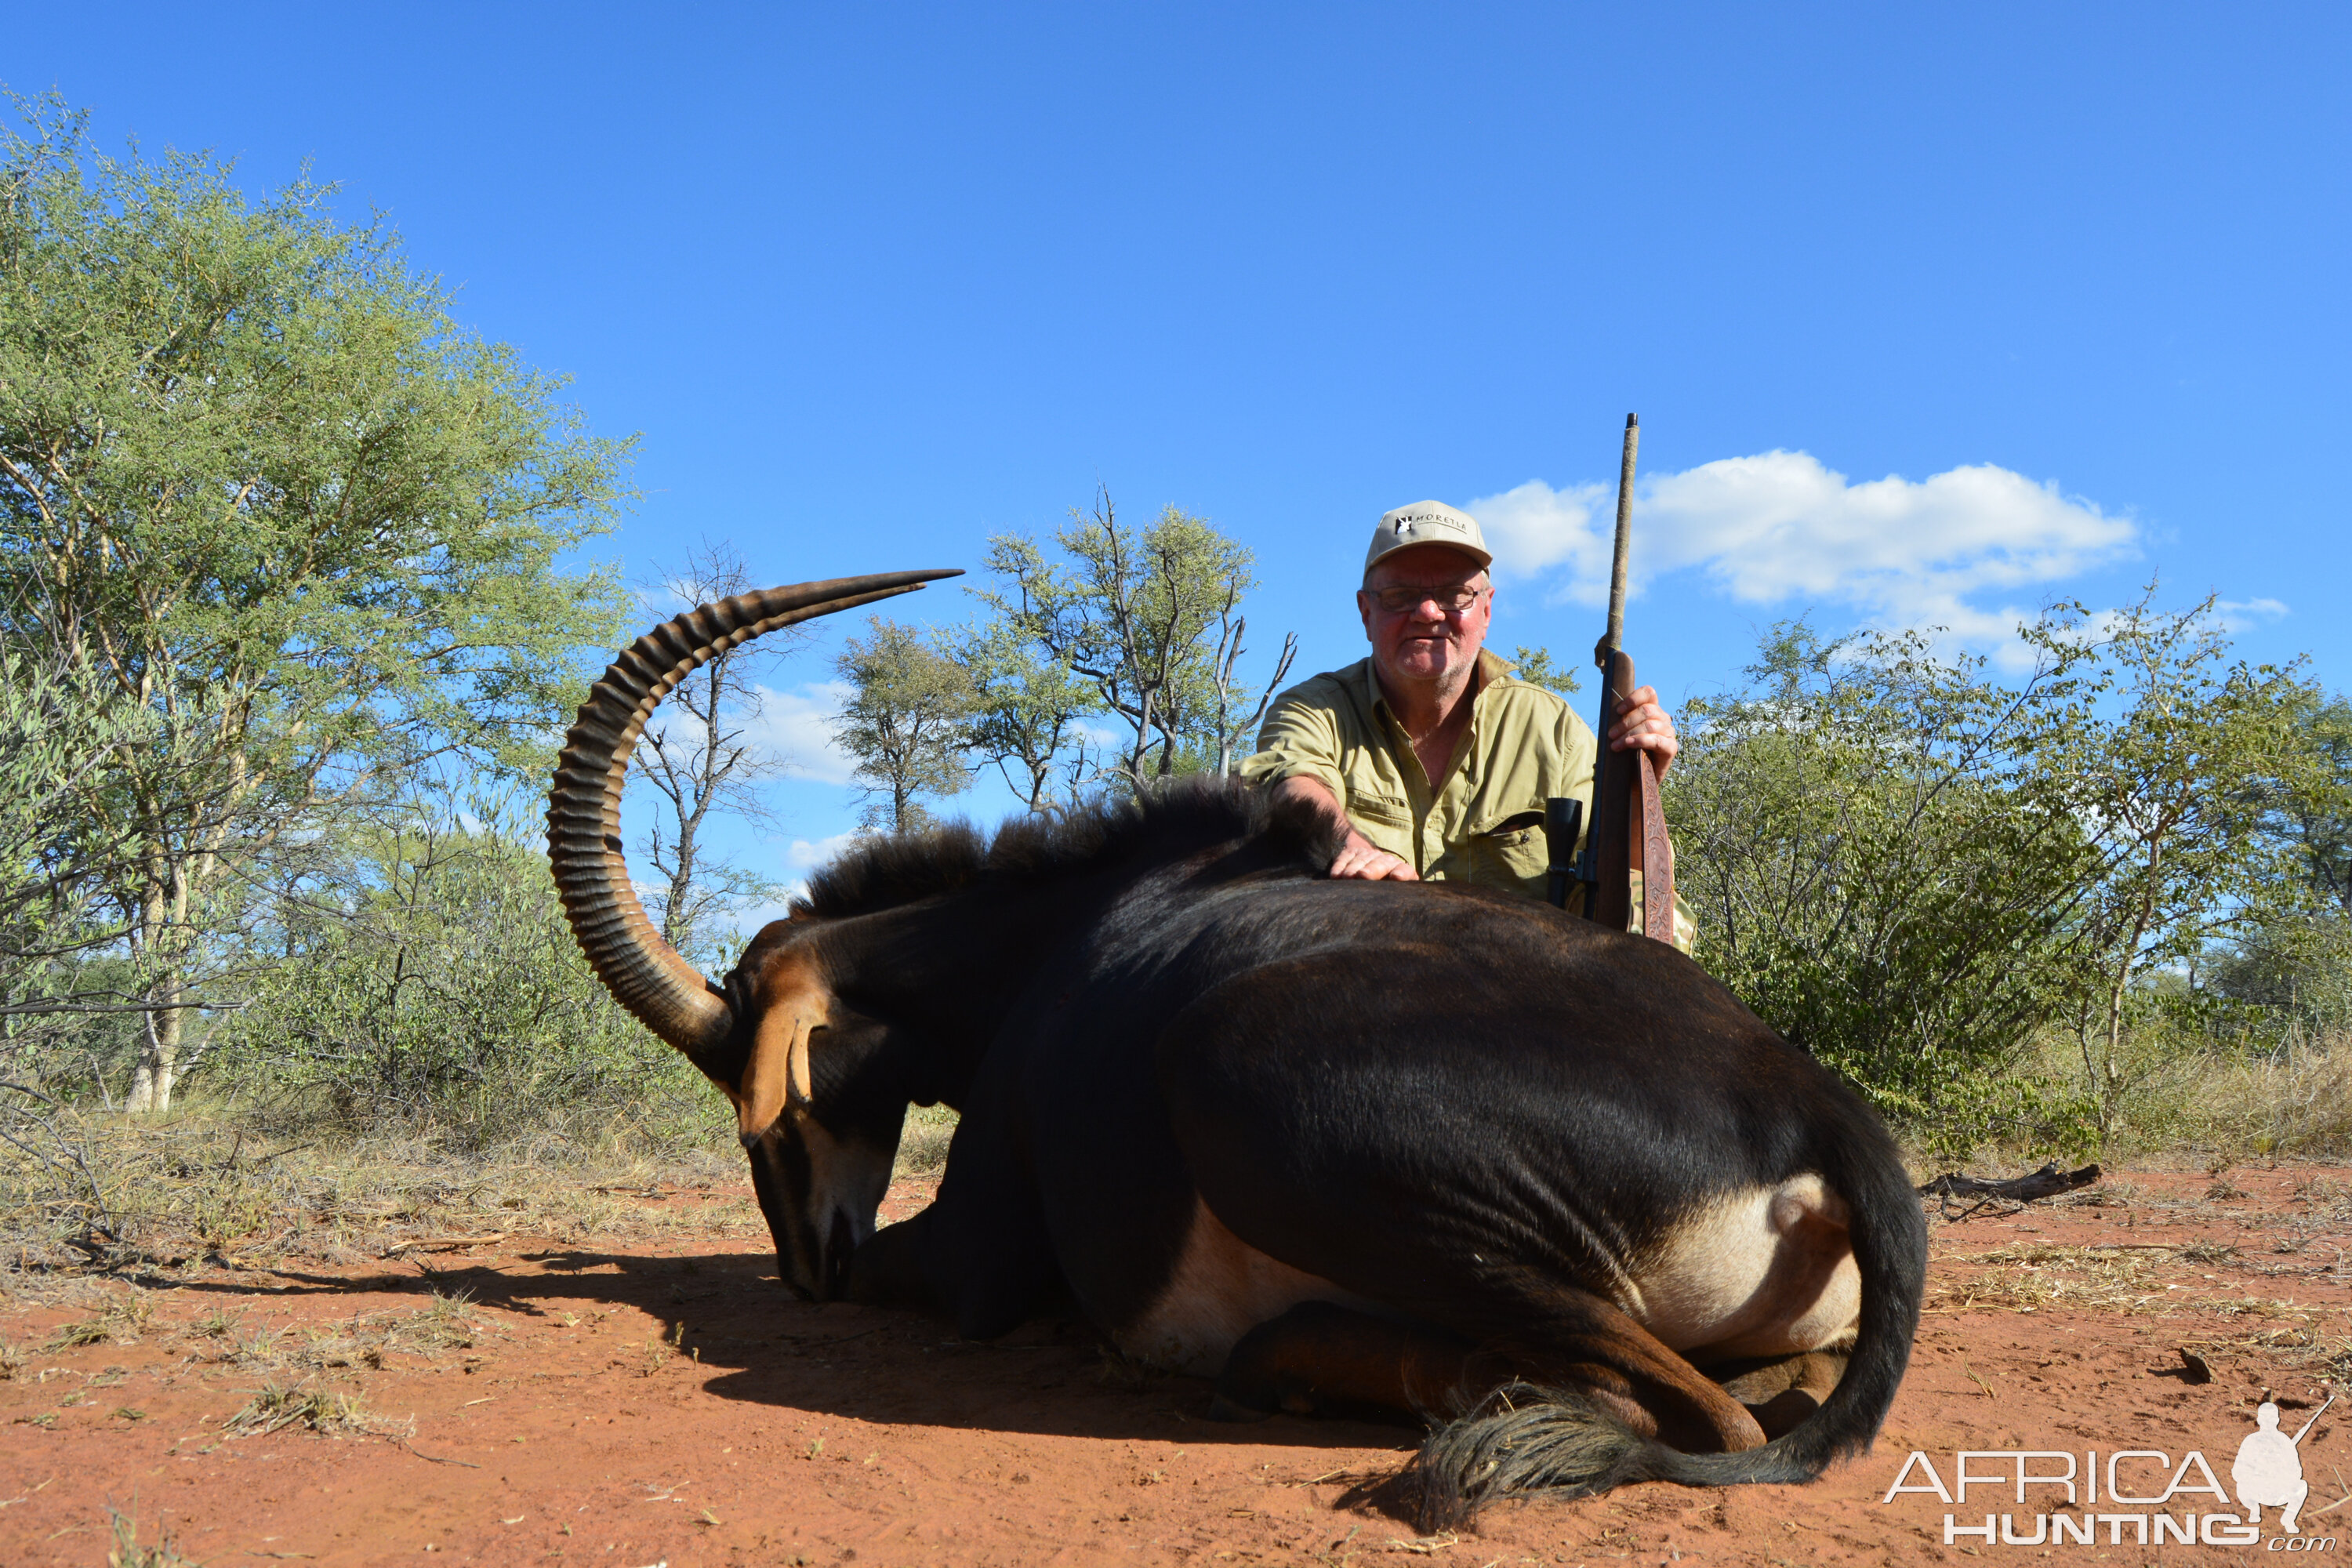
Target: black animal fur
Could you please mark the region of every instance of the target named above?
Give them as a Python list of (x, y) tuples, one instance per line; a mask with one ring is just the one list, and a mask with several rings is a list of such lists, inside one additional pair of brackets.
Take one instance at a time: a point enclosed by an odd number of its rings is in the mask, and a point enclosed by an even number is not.
[(791, 905), (794, 915), (831, 919), (870, 914), (932, 897), (982, 886), (1027, 887), (1097, 870), (1128, 859), (1160, 864), (1242, 838), (1260, 838), (1276, 854), (1295, 853), (1301, 869), (1322, 870), (1337, 855), (1341, 835), (1328, 820), (1234, 781), (1205, 776), (1178, 777), (1142, 797), (1105, 799), (1056, 816), (1032, 816), (1009, 819), (989, 841), (966, 821), (913, 833), (868, 838), (853, 845), (811, 878), (805, 892)]
[[(1615, 1268), (1713, 1197), (1814, 1171), (1851, 1205), (1863, 1317), (1848, 1373), (1816, 1415), (1762, 1448), (1734, 1455), (1685, 1453), (1629, 1433), (1576, 1395), (1475, 1410), (1434, 1434), (1412, 1470), (1428, 1520), (1448, 1521), (1507, 1492), (1593, 1490), (1642, 1476), (1701, 1484), (1808, 1478), (1874, 1436), (1906, 1363), (1924, 1269), (1925, 1226), (1894, 1147), (1868, 1107), (1681, 954), (1507, 895), (1454, 886), (1325, 880), (1338, 835), (1307, 814), (1274, 813), (1257, 792), (1218, 781), (1182, 781), (1145, 798), (1005, 826), (988, 843), (966, 825), (860, 845), (815, 877), (792, 919), (762, 931), (727, 985), (746, 1048), (757, 973), (781, 948), (795, 948), (833, 991), (834, 1024), (814, 1053), (814, 1117), (835, 1137), (888, 1152), (906, 1103), (944, 1101), (963, 1112), (937, 1201), (919, 1216), (873, 1234), (845, 1268), (852, 1296), (943, 1312), (971, 1337), (993, 1338), (1049, 1304), (1068, 1303), (1112, 1335), (1146, 1320), (1202, 1205), (1244, 1244), (1437, 1335), (1480, 1346), (1534, 1346), (1560, 1332), (1565, 1296), (1605, 1297)], [(823, 1232), (793, 1214), (789, 1150), (752, 1153), (779, 1249), (824, 1250)]]

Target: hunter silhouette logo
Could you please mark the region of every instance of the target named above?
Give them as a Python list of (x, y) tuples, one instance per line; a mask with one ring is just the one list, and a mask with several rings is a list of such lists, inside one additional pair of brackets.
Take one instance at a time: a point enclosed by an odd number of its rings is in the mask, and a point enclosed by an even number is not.
[[(2280, 1429), (2280, 1406), (2265, 1399), (2256, 1410), (2256, 1429), (2238, 1443), (2226, 1490), (2202, 1452), (2192, 1449), (2177, 1456), (2153, 1449), (1963, 1450), (1952, 1456), (1946, 1472), (1925, 1452), (1911, 1452), (1880, 1501), (1886, 1505), (1907, 1492), (1929, 1495), (1947, 1506), (1940, 1531), (1942, 1543), (2021, 1546), (2200, 1544), (2246, 1547), (2263, 1540), (2263, 1510), (2278, 1510), (2267, 1552), (2334, 1552), (2335, 1537), (2301, 1537), (2301, 1510), (2309, 1495), (2300, 1447), (2335, 1401), (2333, 1394), (2292, 1436)], [(1996, 1500), (2015, 1505), (2015, 1511), (1969, 1514), (1961, 1510)]]
[(2281, 1508), (2279, 1529), (2291, 1536), (2298, 1531), (2298, 1513), (2310, 1490), (2303, 1476), (2299, 1444), (2335, 1399), (2333, 1394), (2290, 1439), (2278, 1430), (2280, 1413), (2276, 1404), (2265, 1401), (2257, 1409), (2257, 1430), (2242, 1441), (2231, 1467), (2231, 1479), (2248, 1524), (2259, 1524), (2263, 1507)]

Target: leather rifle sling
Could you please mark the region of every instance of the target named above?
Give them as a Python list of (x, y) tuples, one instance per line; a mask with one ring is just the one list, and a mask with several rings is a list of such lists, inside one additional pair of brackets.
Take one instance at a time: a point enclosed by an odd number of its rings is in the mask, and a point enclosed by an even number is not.
[(1643, 872), (1642, 931), (1644, 935), (1670, 943), (1674, 941), (1675, 896), (1672, 849), (1663, 813), (1660, 784), (1653, 759), (1645, 752), (1641, 752), (1637, 773), (1640, 805), (1640, 862)]

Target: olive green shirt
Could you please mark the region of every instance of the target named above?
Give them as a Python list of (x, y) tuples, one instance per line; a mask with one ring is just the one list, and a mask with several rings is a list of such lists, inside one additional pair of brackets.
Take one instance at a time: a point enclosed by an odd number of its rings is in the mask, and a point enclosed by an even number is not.
[[(1481, 649), (1470, 724), (1443, 780), (1429, 781), (1406, 731), (1380, 690), (1370, 659), (1318, 676), (1279, 695), (1261, 727), (1257, 752), (1240, 764), (1241, 777), (1267, 786), (1296, 775), (1317, 778), (1331, 790), (1351, 823), (1373, 845), (1403, 859), (1424, 880), (1460, 880), (1544, 899), (1549, 855), (1542, 826), (1547, 798), (1564, 795), (1584, 803), (1589, 830), (1596, 743), (1593, 732), (1559, 695), (1517, 678), (1503, 659)], [(1676, 897), (1673, 944), (1688, 953), (1696, 934), (1687, 907)], [(1639, 920), (1641, 872), (1633, 872), (1634, 919)]]
[(1549, 854), (1541, 825), (1548, 796), (1570, 796), (1590, 805), (1596, 747), (1592, 732), (1559, 695), (1517, 679), (1496, 654), (1480, 651), (1470, 724), (1443, 780), (1429, 780), (1404, 729), (1380, 691), (1370, 658), (1311, 679), (1280, 694), (1261, 727), (1257, 752), (1241, 763), (1242, 777), (1268, 785), (1297, 775), (1317, 778), (1333, 792), (1348, 817), (1369, 842), (1407, 862), (1423, 880), (1461, 880), (1544, 898)]

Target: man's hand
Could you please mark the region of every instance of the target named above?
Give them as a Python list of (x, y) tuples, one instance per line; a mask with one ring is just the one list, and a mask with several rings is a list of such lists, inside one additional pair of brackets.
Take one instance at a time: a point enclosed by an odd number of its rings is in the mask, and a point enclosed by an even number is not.
[(1276, 795), (1309, 804), (1326, 817), (1345, 828), (1345, 839), (1327, 875), (1333, 879), (1419, 880), (1416, 870), (1403, 859), (1373, 845), (1347, 820), (1333, 792), (1318, 778), (1296, 774), (1275, 786)]
[(1417, 872), (1400, 857), (1374, 846), (1350, 826), (1344, 845), (1327, 873), (1332, 879), (1418, 880)]
[(1649, 752), (1661, 778), (1665, 774), (1679, 749), (1679, 740), (1671, 719), (1659, 703), (1654, 688), (1643, 685), (1619, 705), (1619, 720), (1609, 731), (1609, 744), (1613, 752), (1639, 748)]

